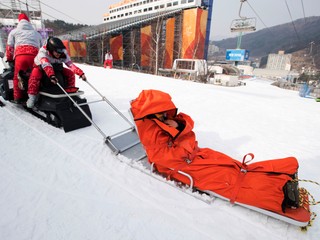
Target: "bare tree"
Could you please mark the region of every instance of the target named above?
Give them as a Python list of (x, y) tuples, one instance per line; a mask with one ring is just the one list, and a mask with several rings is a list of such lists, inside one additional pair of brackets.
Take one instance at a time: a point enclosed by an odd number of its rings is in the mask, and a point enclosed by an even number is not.
[(153, 26), (154, 31), (152, 31), (152, 42), (150, 47), (151, 53), (152, 51), (151, 57), (152, 55), (152, 64), (154, 67), (154, 74), (157, 75), (158, 73), (159, 64), (161, 53), (160, 55), (161, 43), (162, 31), (163, 27), (163, 23), (164, 19), (163, 16), (159, 16), (156, 20), (155, 24)]

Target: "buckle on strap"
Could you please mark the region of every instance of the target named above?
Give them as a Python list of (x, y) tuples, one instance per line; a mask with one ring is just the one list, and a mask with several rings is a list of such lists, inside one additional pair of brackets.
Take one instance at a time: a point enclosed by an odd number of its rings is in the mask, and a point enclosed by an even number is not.
[[(248, 163), (254, 159), (254, 154), (250, 153), (247, 153), (243, 158), (243, 159), (242, 163), (241, 168), (236, 181), (235, 184), (233, 192), (230, 198), (230, 202), (233, 204), (235, 203), (236, 199), (242, 184), (244, 178), (248, 170), (247, 169), (247, 163)], [(249, 155), (251, 158), (250, 160), (246, 161), (246, 159)]]
[(186, 157), (185, 162), (188, 164), (192, 163), (192, 160), (187, 158)]

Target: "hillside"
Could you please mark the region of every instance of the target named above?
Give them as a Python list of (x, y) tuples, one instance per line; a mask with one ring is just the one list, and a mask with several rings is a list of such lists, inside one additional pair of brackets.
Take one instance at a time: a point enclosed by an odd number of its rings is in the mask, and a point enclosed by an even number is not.
[(54, 35), (58, 35), (67, 33), (70, 31), (71, 31), (84, 27), (88, 26), (89, 25), (77, 24), (67, 23), (61, 20), (53, 20), (55, 21), (48, 20), (44, 20), (44, 25), (48, 28), (49, 28), (53, 29)]
[[(284, 50), (287, 53), (291, 53), (293, 54), (300, 51), (304, 53), (307, 53), (314, 58), (314, 62), (318, 69), (320, 69), (320, 16), (315, 17), (310, 17), (296, 20), (296, 21), (268, 28), (255, 32), (243, 35), (241, 44), (241, 48), (249, 50), (251, 58), (261, 58), (268, 55), (270, 53), (276, 53), (280, 50)], [(214, 41), (213, 44), (219, 47), (221, 51), (216, 56), (222, 55), (225, 53), (225, 49), (234, 49), (237, 45), (237, 37), (233, 38), (230, 38), (219, 41)], [(311, 42), (314, 42), (311, 50)]]

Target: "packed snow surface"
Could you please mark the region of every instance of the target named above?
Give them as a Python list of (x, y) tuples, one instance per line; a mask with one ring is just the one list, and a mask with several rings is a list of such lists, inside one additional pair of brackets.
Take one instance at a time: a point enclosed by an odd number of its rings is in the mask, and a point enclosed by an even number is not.
[[(29, 114), (14, 104), (6, 102), (6, 106), (0, 109), (0, 240), (49, 240), (162, 239), (186, 240), (201, 239), (236, 239), (251, 240), (288, 239), (293, 240), (320, 239), (320, 216), (306, 232), (302, 232), (300, 228), (218, 199), (208, 203), (177, 189), (172, 186), (146, 174), (137, 167), (133, 168), (129, 166), (129, 160), (115, 156), (103, 141), (103, 136), (92, 126), (66, 133), (61, 129), (53, 127)], [(308, 98), (301, 98), (296, 91), (286, 90), (272, 86), (270, 80), (253, 78), (246, 81), (246, 86), (232, 87), (224, 87), (133, 72), (78, 64), (85, 72), (90, 83), (94, 86), (128, 118), (129, 102), (145, 89), (156, 89), (169, 93), (179, 110), (191, 116), (195, 122), (195, 131), (200, 147), (210, 147), (241, 161), (245, 154), (253, 153), (256, 161), (293, 156), (299, 160), (299, 178), (320, 182), (320, 110), (320, 103)], [(94, 121), (107, 136), (114, 134), (129, 126), (107, 103), (89, 104)], [(84, 96), (89, 102), (100, 99), (94, 90), (79, 78), (76, 85), (85, 92)], [(307, 188), (318, 201), (320, 187), (314, 184), (301, 182), (300, 186)], [(312, 206), (311, 210), (320, 215), (320, 206)]]

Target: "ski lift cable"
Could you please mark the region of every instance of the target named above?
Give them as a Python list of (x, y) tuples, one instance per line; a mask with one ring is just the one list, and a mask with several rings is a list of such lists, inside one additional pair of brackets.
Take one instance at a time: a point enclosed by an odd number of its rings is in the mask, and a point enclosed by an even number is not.
[(267, 28), (269, 27), (267, 26), (266, 25), (259, 15), (258, 14), (250, 4), (248, 1), (247, 2), (249, 6), (258, 18), (262, 23), (266, 29)]
[(261, 22), (266, 29), (272, 34), (274, 33), (269, 29), (269, 28), (264, 22), (255, 10), (247, 0), (246, 1), (251, 9), (255, 14), (257, 17)]
[[(40, 3), (55, 11), (60, 13), (67, 17), (76, 21), (77, 22), (84, 24), (83, 22), (68, 15), (50, 6), (42, 1), (39, 0)], [(61, 20), (43, 11), (41, 11), (42, 13), (43, 14), (57, 20)], [(19, 2), (23, 4), (27, 4), (27, 2), (24, 2), (20, 0), (16, 0)], [(30, 6), (28, 7), (36, 9), (34, 7)]]
[(305, 22), (306, 23), (305, 9), (304, 6), (303, 0), (301, 0), (302, 9)]
[(285, 3), (291, 19), (291, 22), (293, 26), (295, 33), (299, 41), (300, 41), (300, 38), (294, 23), (293, 20), (291, 12), (288, 5), (287, 0), (285, 0)]
[(39, 0), (40, 3), (58, 12), (64, 15), (65, 16), (66, 16), (80, 23), (85, 24), (85, 23), (68, 15), (52, 7), (47, 4), (43, 3), (44, 2)]
[(0, 3), (0, 6), (4, 5), (2, 6), (9, 8), (7, 9), (11, 9), (11, 6), (9, 6), (3, 3)]
[[(53, 16), (42, 11), (41, 10), (41, 14), (44, 14), (48, 16), (58, 20), (58, 19)], [(28, 8), (30, 8), (34, 10), (36, 10), (38, 9), (32, 6), (28, 5)], [(28, 3), (24, 3), (19, 0), (16, 0), (19, 2), (23, 4), (27, 4)], [(10, 6), (9, 8), (11, 8)]]

